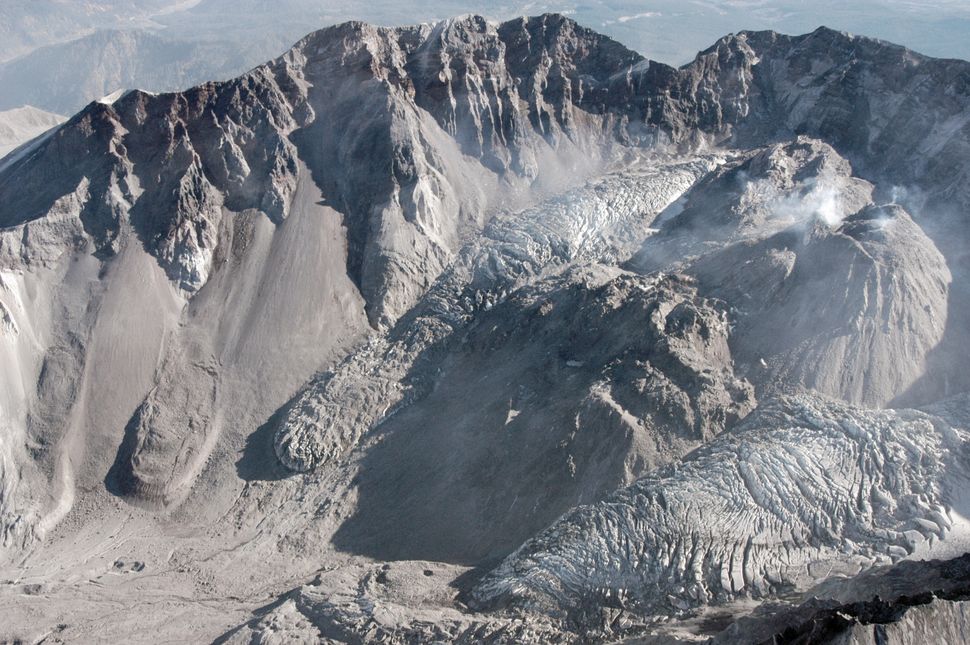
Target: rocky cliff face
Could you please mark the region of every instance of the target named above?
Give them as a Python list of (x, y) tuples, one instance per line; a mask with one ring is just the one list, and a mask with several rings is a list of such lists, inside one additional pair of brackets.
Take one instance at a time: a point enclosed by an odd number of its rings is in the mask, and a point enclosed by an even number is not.
[[(277, 636), (404, 640), (536, 640), (713, 634), (755, 602), (797, 601), (837, 573), (849, 575), (928, 552), (949, 558), (961, 544), (966, 422), (966, 373), (965, 189), (969, 63), (929, 59), (894, 46), (821, 29), (802, 37), (747, 32), (726, 37), (679, 70), (649, 61), (560, 15), (493, 24), (476, 16), (395, 30), (353, 22), (312, 33), (279, 58), (233, 80), (160, 96), (137, 91), (90, 105), (62, 126), (0, 160), (0, 526), (9, 561), (30, 553), (12, 580), (34, 580), (77, 639), (119, 626), (95, 620), (73, 600), (95, 579), (104, 603), (123, 591), (110, 576), (138, 577), (147, 566), (178, 599), (218, 594), (238, 627), (224, 637), (270, 642)], [(30, 633), (30, 601), (16, 582), (17, 625)], [(219, 636), (209, 616), (189, 636)], [(249, 614), (285, 592), (291, 595), (267, 613)]]

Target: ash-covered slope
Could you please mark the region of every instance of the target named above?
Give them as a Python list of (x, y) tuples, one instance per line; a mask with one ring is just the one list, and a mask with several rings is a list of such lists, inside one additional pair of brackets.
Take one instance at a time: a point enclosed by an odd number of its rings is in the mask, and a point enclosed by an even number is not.
[[(660, 616), (687, 618), (728, 605), (801, 593), (831, 576), (918, 554), (916, 533), (940, 552), (959, 548), (958, 492), (967, 468), (960, 398), (943, 411), (879, 410), (905, 400), (929, 403), (966, 388), (965, 208), (969, 62), (932, 60), (896, 47), (823, 29), (799, 38), (756, 32), (728, 36), (681, 69), (653, 63), (560, 15), (494, 23), (475, 17), (391, 30), (352, 22), (311, 34), (278, 59), (233, 80), (160, 96), (138, 91), (87, 107), (54, 132), (0, 162), (0, 525), (14, 582), (3, 589), (19, 638), (34, 638), (36, 602), (76, 640), (125, 630), (102, 609), (130, 597), (164, 594), (155, 634), (196, 638), (253, 639), (324, 637), (365, 641), (378, 632), (389, 640), (577, 640), (583, 628), (642, 636)], [(476, 608), (512, 606), (527, 613), (476, 613), (461, 605), (453, 586), (469, 590)], [(489, 566), (509, 556), (480, 583), (461, 566)], [(303, 587), (319, 573), (327, 589)], [(258, 611), (290, 588), (288, 600)]]
[(150, 24), (151, 19), (172, 11), (186, 8), (193, 0), (147, 0), (137, 3), (123, 2), (119, 0), (94, 0), (82, 3), (65, 3), (54, 0), (39, 0), (29, 3), (19, 3), (5, 2), (0, 8), (0, 61), (6, 61), (45, 45), (71, 40), (99, 28)]

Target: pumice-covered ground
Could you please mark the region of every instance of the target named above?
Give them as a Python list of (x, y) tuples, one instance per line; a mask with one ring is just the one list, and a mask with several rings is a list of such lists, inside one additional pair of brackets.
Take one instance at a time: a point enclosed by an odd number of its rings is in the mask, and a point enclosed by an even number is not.
[(96, 102), (0, 161), (0, 640), (30, 642), (801, 642), (865, 643), (958, 641), (970, 587), (966, 556), (970, 511), (967, 247), (970, 62), (932, 59), (890, 44), (821, 28), (802, 37), (751, 31), (726, 36), (681, 69), (650, 61), (558, 14), (494, 23), (475, 17), (395, 29), (350, 22), (310, 34), (282, 56), (238, 78), (167, 95), (133, 91)]

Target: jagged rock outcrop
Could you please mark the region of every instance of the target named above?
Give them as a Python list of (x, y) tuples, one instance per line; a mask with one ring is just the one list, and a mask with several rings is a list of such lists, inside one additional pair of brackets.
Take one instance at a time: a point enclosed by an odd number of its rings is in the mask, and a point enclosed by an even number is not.
[(907, 560), (891, 566), (876, 567), (853, 578), (835, 578), (814, 588), (810, 598), (792, 607), (779, 606), (775, 612), (757, 612), (736, 622), (710, 641), (719, 645), (750, 643), (786, 643), (805, 642), (859, 644), (870, 643), (960, 642), (963, 638), (967, 600), (970, 593), (970, 556), (965, 555), (949, 560)]

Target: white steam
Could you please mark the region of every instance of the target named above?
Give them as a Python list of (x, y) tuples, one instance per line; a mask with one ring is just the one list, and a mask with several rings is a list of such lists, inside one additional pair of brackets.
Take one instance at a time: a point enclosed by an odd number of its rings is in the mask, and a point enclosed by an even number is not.
[(834, 228), (841, 224), (846, 215), (842, 194), (844, 185), (837, 177), (827, 177), (823, 175), (805, 182), (802, 189), (782, 198), (775, 207), (775, 212), (795, 223), (804, 223), (808, 224), (820, 222), (830, 228)]
[(744, 188), (739, 205), (742, 210), (755, 209), (765, 213), (765, 223), (773, 228), (800, 225), (811, 225), (817, 222), (831, 228), (838, 227), (848, 214), (846, 204), (843, 196), (847, 187), (841, 178), (833, 175), (822, 175), (808, 179), (795, 186), (782, 189), (771, 178), (749, 180), (744, 172), (738, 177)]

